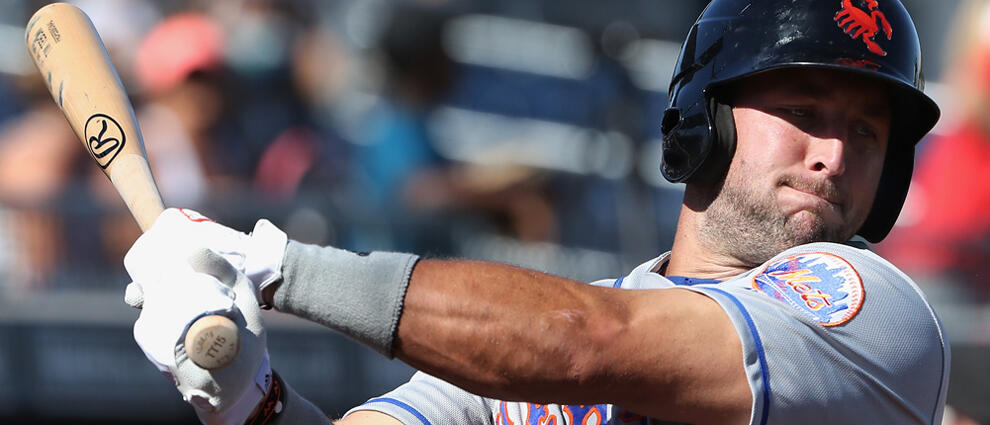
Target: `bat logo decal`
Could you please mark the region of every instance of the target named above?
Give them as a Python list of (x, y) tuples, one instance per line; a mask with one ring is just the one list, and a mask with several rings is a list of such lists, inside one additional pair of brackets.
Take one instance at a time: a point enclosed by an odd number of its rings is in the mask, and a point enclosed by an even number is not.
[(126, 140), (123, 130), (117, 121), (105, 114), (94, 114), (87, 120), (84, 132), (89, 150), (101, 168), (106, 169), (112, 162), (123, 148)]

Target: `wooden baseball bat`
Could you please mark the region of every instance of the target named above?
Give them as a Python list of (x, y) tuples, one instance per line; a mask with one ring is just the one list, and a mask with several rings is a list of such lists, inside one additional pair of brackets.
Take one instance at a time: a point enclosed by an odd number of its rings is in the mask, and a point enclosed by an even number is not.
[[(25, 31), (25, 39), (28, 50), (55, 101), (92, 158), (108, 177), (143, 231), (149, 228), (164, 209), (164, 205), (150, 170), (141, 135), (133, 109), (100, 37), (87, 15), (77, 7), (64, 3), (53, 3), (39, 9), (30, 19)], [(198, 319), (187, 332), (185, 345), (189, 358), (200, 367), (211, 370), (223, 368), (234, 360), (239, 349), (236, 325), (226, 316), (214, 315)]]

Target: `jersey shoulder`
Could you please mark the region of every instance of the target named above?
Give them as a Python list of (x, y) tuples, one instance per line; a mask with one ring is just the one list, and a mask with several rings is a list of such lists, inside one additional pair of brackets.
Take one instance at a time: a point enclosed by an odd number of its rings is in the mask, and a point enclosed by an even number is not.
[(938, 317), (922, 292), (908, 276), (866, 247), (831, 243), (812, 243), (791, 248), (746, 273), (719, 284), (699, 285), (690, 289), (707, 294), (721, 304), (737, 328), (748, 358), (758, 359), (747, 365), (747, 371), (762, 378), (751, 380), (755, 403), (757, 392), (763, 401), (754, 407), (782, 423), (800, 423), (807, 411), (806, 394), (816, 392), (821, 403), (846, 406), (848, 411), (831, 411), (821, 423), (937, 423), (945, 399), (950, 360), (950, 348)]
[(891, 333), (917, 334), (920, 339), (938, 339), (943, 347), (948, 345), (938, 316), (919, 287), (902, 271), (864, 246), (820, 242), (797, 246), (787, 250), (748, 272), (713, 287), (737, 297), (751, 308), (774, 310), (796, 320), (834, 330), (842, 329), (841, 334), (873, 337), (884, 332)]

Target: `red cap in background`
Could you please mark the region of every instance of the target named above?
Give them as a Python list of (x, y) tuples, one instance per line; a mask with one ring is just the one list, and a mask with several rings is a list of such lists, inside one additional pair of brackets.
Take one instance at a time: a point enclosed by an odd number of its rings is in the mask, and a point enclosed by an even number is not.
[(151, 30), (142, 42), (137, 54), (135, 67), (137, 78), (144, 89), (154, 93), (158, 93), (170, 90), (182, 82), (193, 72), (215, 69), (223, 62), (223, 54), (224, 34), (219, 25), (205, 15), (193, 13), (183, 13), (168, 17)]

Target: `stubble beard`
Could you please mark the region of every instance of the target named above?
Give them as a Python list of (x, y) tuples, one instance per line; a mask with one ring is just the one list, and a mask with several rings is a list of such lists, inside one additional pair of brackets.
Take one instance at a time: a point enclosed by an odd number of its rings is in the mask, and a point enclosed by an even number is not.
[(752, 267), (760, 265), (786, 249), (803, 244), (822, 241), (833, 242), (844, 242), (852, 235), (845, 235), (843, 229), (827, 224), (821, 214), (803, 211), (789, 216), (776, 206), (774, 190), (763, 193), (745, 189), (750, 185), (737, 183), (733, 184), (727, 181), (704, 214), (700, 231), (705, 244), (716, 253), (734, 258)]

